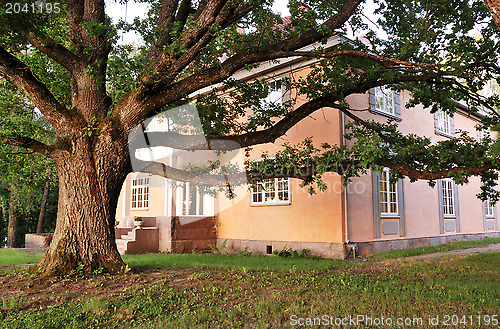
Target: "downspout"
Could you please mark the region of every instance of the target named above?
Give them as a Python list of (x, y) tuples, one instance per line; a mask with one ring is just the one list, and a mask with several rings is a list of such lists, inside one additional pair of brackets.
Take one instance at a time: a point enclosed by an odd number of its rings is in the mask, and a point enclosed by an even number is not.
[[(344, 212), (343, 210), (344, 218), (344, 229), (345, 245), (348, 249), (347, 255), (348, 257), (349, 252), (352, 252), (353, 258), (356, 258), (357, 245), (351, 243), (349, 238), (348, 219), (348, 192), (346, 187), (342, 183), (342, 188), (344, 207)], [(342, 133), (341, 139), (343, 144), (341, 145), (346, 145), (345, 132), (346, 117), (345, 113), (341, 112), (341, 135)]]
[[(344, 216), (344, 241), (345, 243), (349, 243), (348, 226), (348, 213), (347, 190), (343, 183), (343, 179), (342, 181), (342, 185), (341, 189), (343, 194), (344, 210), (343, 212)], [(346, 117), (344, 113), (340, 111), (341, 117), (341, 135), (342, 145), (346, 145), (345, 133), (345, 129)]]

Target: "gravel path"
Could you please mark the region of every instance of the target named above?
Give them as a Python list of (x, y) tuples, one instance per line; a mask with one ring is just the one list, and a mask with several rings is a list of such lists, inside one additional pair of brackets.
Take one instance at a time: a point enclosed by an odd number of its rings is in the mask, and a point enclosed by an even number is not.
[(493, 244), (483, 247), (470, 248), (464, 249), (454, 250), (447, 252), (441, 252), (422, 255), (414, 256), (409, 257), (409, 258), (414, 259), (420, 259), (435, 258), (443, 256), (454, 255), (468, 255), (476, 253), (493, 252), (500, 252), (500, 243), (496, 243), (498, 244)]

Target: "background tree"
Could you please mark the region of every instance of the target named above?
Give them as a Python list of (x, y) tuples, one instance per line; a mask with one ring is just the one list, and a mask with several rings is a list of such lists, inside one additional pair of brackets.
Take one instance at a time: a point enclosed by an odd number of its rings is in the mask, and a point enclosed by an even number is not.
[[(42, 206), (44, 193), (44, 185), (52, 179), (47, 173), (53, 165), (52, 161), (44, 156), (35, 152), (6, 144), (8, 145), (0, 145), (0, 206), (2, 210), (0, 217), (0, 245), (4, 244), (8, 247), (24, 247), (24, 234), (36, 232), (37, 226), (36, 217), (39, 213)], [(34, 111), (32, 107), (22, 101), (22, 95), (4, 81), (0, 90), (0, 123), (4, 134), (21, 132), (45, 141), (53, 140), (51, 129), (46, 120)], [(57, 204), (57, 190), (47, 189), (46, 202), (47, 217), (46, 226), (47, 230), (54, 229)], [(53, 180), (53, 184), (57, 186), (57, 180)]]
[[(467, 101), (472, 112), (483, 108), (490, 112), (483, 122), (490, 127), (498, 122), (498, 97), (482, 97), (480, 93), (486, 81), (498, 78), (498, 33), (482, 1), (391, 1), (377, 2), (379, 18), (377, 25), (387, 33), (387, 38), (379, 38), (362, 19), (363, 4), (361, 0), (318, 1), (289, 1), (291, 16), (289, 25), (269, 9), (273, 1), (183, 0), (143, 1), (151, 4), (147, 17), (114, 26), (106, 15), (104, 0), (68, 0), (55, 7), (43, 1), (34, 13), (30, 2), (21, 1), (17, 11), (3, 2), (0, 12), (0, 74), (7, 82), (8, 87), (20, 92), (19, 102), (37, 108), (55, 130), (55, 141), (46, 141), (27, 134), (21, 129), (3, 126), (1, 136), (4, 143), (33, 150), (52, 159), (56, 163), (59, 180), (59, 203), (57, 225), (51, 247), (37, 267), (44, 274), (65, 273), (81, 263), (89, 270), (101, 267), (114, 273), (125, 267), (115, 247), (114, 220), (118, 196), (125, 177), (132, 170), (128, 150), (128, 133), (151, 115), (190, 101), (189, 96), (203, 88), (220, 84), (218, 88), (195, 99), (209, 147), (226, 149), (236, 144), (244, 148), (273, 141), (310, 114), (326, 106), (342, 111), (358, 124), (352, 128), (352, 137), (360, 137), (362, 133), (372, 138), (361, 138), (352, 150), (328, 145), (316, 150), (307, 140), (300, 145), (287, 145), (278, 159), (286, 164), (295, 159), (355, 166), (347, 170), (340, 166), (327, 167), (348, 177), (356, 174), (367, 164), (385, 165), (413, 178), (434, 179), (451, 176), (462, 183), (471, 175), (493, 176), (499, 164), (485, 144), (477, 158), (450, 157), (447, 148), (471, 151), (478, 145), (465, 137), (435, 146), (415, 136), (400, 136), (394, 126), (374, 124), (357, 119), (344, 98), (383, 85), (412, 91), (412, 104), (420, 104), (453, 113), (457, 101)], [(261, 62), (292, 56), (322, 59), (305, 79), (286, 83), (308, 102), (298, 107), (282, 106), (262, 106), (259, 100), (270, 91), (267, 81), (242, 82), (229, 79), (236, 71), (250, 68)], [(325, 41), (331, 35), (346, 36), (351, 31), (362, 31), (371, 41), (373, 48), (358, 41), (345, 39), (332, 49), (299, 50), (310, 43)], [(166, 135), (167, 146), (193, 150), (197, 148), (197, 138), (174, 131)], [(145, 43), (134, 48), (116, 43), (119, 30), (137, 30), (142, 36)], [(381, 141), (402, 149), (416, 140), (422, 148), (412, 150), (414, 154), (379, 152)], [(175, 179), (187, 179), (180, 171), (164, 166), (161, 173)], [(218, 96), (225, 89), (237, 100), (230, 103)], [(320, 182), (320, 174), (301, 178), (305, 183)], [(474, 28), (480, 29), (483, 38), (475, 39), (467, 34)], [(256, 113), (250, 120), (241, 120), (249, 107)]]

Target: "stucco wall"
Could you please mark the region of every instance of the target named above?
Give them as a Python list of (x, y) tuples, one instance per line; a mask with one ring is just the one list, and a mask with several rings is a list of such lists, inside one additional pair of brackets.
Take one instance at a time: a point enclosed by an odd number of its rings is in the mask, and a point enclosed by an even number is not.
[[(370, 171), (367, 175), (354, 179), (348, 190), (348, 239), (355, 242), (390, 239), (428, 237), (428, 236), (440, 236), (439, 202), (438, 187), (431, 188), (426, 181), (418, 181), (411, 184), (408, 178), (404, 180), (404, 201), (406, 232), (405, 237), (399, 234), (375, 238), (372, 173)], [(474, 176), (467, 185), (458, 186), (458, 193), (460, 213), (460, 232), (455, 233), (477, 233), (484, 232), (483, 215), (483, 208), (482, 203), (476, 196), (480, 188), (480, 179)], [(403, 105), (409, 100), (409, 94), (404, 91), (401, 95), (402, 113), (402, 120), (399, 124), (399, 128), (402, 133), (415, 133), (419, 135), (430, 137), (433, 143), (447, 138), (436, 134), (435, 135), (434, 116), (429, 109), (424, 109), (420, 106), (408, 109)], [(467, 131), (471, 137), (477, 138), (476, 121), (457, 113), (454, 117), (456, 135), (461, 130)], [(360, 110), (369, 108), (368, 95), (358, 95), (349, 97), (349, 101), (352, 107)], [(380, 122), (386, 122), (387, 118), (382, 115), (374, 115), (368, 111), (356, 112), (360, 117), (365, 119), (370, 118)], [(361, 187), (365, 187), (364, 192), (358, 192)], [(357, 189), (353, 188), (357, 185)]]
[[(250, 196), (247, 187), (239, 187), (235, 190), (237, 197), (234, 201), (223, 197), (219, 197), (218, 234), (219, 240), (230, 239), (269, 241), (326, 242), (344, 242), (344, 226), (342, 185), (340, 176), (336, 174), (328, 174), (324, 177), (329, 189), (325, 192), (318, 191), (316, 195), (309, 195), (307, 189), (299, 187), (301, 180), (291, 179), (291, 205), (263, 206), (250, 206)], [(283, 136), (279, 138), (274, 142), (254, 147), (249, 158), (259, 158), (264, 151), (272, 154), (280, 150), (283, 143), (288, 142), (293, 145), (302, 141), (307, 137), (312, 137), (313, 142), (318, 146), (324, 142), (335, 144), (341, 143), (340, 113), (333, 109), (324, 109), (311, 115), (292, 128)], [(294, 73), (293, 78), (298, 78), (307, 74), (308, 70), (302, 70)], [(300, 106), (304, 101), (300, 99), (295, 106)]]

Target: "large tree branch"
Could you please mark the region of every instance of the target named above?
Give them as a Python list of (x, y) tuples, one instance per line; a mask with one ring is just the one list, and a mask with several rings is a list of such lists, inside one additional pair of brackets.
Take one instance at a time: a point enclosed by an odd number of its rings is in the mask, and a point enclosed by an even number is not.
[(54, 128), (58, 132), (62, 132), (70, 126), (70, 122), (72, 118), (65, 107), (61, 105), (41, 80), (36, 77), (30, 68), (0, 46), (0, 75), (8, 81), (14, 84), (26, 94)]
[(410, 178), (418, 180), (435, 180), (444, 178), (453, 177), (454, 175), (466, 172), (472, 175), (479, 175), (483, 172), (487, 170), (494, 169), (498, 170), (499, 168), (492, 163), (488, 163), (482, 166), (457, 166), (453, 168), (445, 170), (434, 171), (420, 170), (414, 168), (408, 164), (394, 163), (388, 160), (380, 159), (375, 162), (379, 165), (390, 168)]
[[(170, 57), (157, 66), (157, 72), (160, 72), (165, 66), (169, 66), (168, 69), (159, 80), (155, 82), (153, 89), (158, 89), (174, 79), (190, 63), (203, 51), (204, 47), (208, 45), (212, 39), (214, 35), (208, 24), (206, 28), (200, 29), (200, 33), (195, 37), (185, 38), (183, 43), (190, 50), (177, 59), (170, 65), (169, 64)], [(237, 21), (250, 12), (256, 6), (252, 5), (244, 5), (236, 11), (232, 2), (229, 2), (222, 8), (219, 14), (215, 17), (214, 22), (208, 22), (222, 29), (227, 27), (231, 24)]]
[[(150, 47), (149, 52), (147, 56), (149, 60), (156, 58), (163, 50), (164, 46), (170, 43), (171, 38), (170, 34), (173, 22), (175, 21), (175, 16), (178, 4), (178, 0), (164, 0), (162, 2), (157, 24), (158, 33), (158, 37), (154, 41)], [(183, 4), (187, 1), (184, 0), (183, 3)]]
[(392, 58), (385, 57), (367, 53), (365, 52), (354, 50), (333, 50), (325, 52), (309, 51), (295, 51), (283, 52), (285, 56), (290, 57), (297, 56), (317, 58), (332, 58), (340, 56), (355, 56), (364, 58), (375, 62), (388, 69), (393, 69), (406, 70), (410, 68), (419, 69), (438, 69), (438, 65), (433, 64), (419, 63), (413, 63)]
[(76, 70), (80, 67), (78, 57), (66, 48), (59, 44), (49, 37), (38, 35), (34, 33), (30, 33), (30, 41), (33, 46), (65, 68), (67, 70), (74, 76)]
[(20, 136), (11, 136), (7, 137), (0, 137), (0, 141), (13, 146), (27, 148), (44, 155), (50, 157), (53, 151), (53, 147), (41, 142), (31, 138)]
[(106, 73), (107, 61), (111, 46), (104, 8), (104, 0), (67, 0), (68, 14), (68, 22), (70, 39), (76, 47), (76, 51), (82, 70), (79, 70), (71, 84), (72, 90), (72, 100), (74, 109), (88, 122), (94, 119), (102, 119), (106, 116), (106, 112), (111, 104), (111, 100), (106, 93)]
[(246, 65), (279, 58), (286, 57), (283, 52), (296, 50), (304, 46), (309, 45), (319, 40), (324, 37), (323, 29), (328, 29), (333, 30), (342, 26), (354, 12), (362, 0), (348, 0), (340, 11), (322, 24), (322, 29), (312, 30), (300, 36), (294, 38), (281, 41), (259, 49), (248, 49), (234, 56), (227, 60), (218, 67), (211, 68), (192, 75), (172, 85), (162, 86), (153, 91), (146, 86), (142, 86), (130, 93), (127, 98), (122, 101), (117, 108), (118, 115), (120, 119), (124, 124), (126, 131), (130, 129), (165, 105), (182, 98), (197, 90), (223, 81), (228, 78), (238, 70), (242, 68)]
[(91, 26), (85, 26), (89, 23), (105, 24), (104, 0), (66, 0), (68, 11), (68, 23), (70, 34), (70, 38), (77, 47), (80, 55), (83, 57), (91, 57), (95, 55), (85, 47), (100, 48), (105, 45), (106, 37), (103, 35), (92, 35), (88, 32), (94, 28)]
[[(297, 164), (296, 166), (284, 168), (279, 165), (275, 171), (254, 169), (250, 170), (242, 168), (237, 172), (226, 174), (219, 172), (215, 174), (209, 174), (201, 175), (195, 171), (190, 171), (189, 168), (181, 169), (174, 168), (159, 162), (143, 162), (144, 166), (140, 171), (179, 181), (225, 188), (232, 189), (237, 185), (246, 184), (265, 179), (280, 178), (294, 178), (311, 183), (314, 177), (325, 172), (341, 174), (351, 166), (359, 166), (359, 160), (345, 160), (341, 165), (317, 164), (311, 159), (303, 164)], [(435, 171), (419, 170), (412, 167), (408, 164), (396, 163), (389, 161), (391, 160), (377, 159), (374, 164), (390, 168), (412, 179), (419, 180), (434, 180), (452, 177), (457, 174), (467, 173), (473, 175), (481, 175), (484, 171), (499, 168), (490, 162), (482, 166), (457, 166), (451, 169)], [(317, 167), (322, 167), (320, 172)]]
[(207, 44), (209, 44), (213, 37), (212, 27), (225, 28), (249, 12), (254, 7), (249, 5), (244, 6), (239, 10), (239, 14), (234, 15), (234, 11), (237, 4), (226, 0), (212, 1), (205, 6), (194, 24), (182, 34), (179, 41), (187, 51), (181, 55), (168, 52), (163, 52), (153, 69), (155, 75), (142, 76), (141, 81), (146, 85), (154, 84), (154, 90), (172, 80), (190, 63), (197, 57)]
[(259, 144), (270, 143), (275, 141), (304, 118), (318, 110), (325, 107), (331, 107), (336, 104), (329, 97), (325, 97), (315, 99), (305, 103), (295, 110), (289, 115), (276, 123), (268, 129), (244, 133), (244, 134), (225, 136), (224, 135), (218, 136), (182, 135), (176, 132), (145, 132), (145, 137), (148, 141), (150, 147), (164, 146), (179, 149), (192, 151), (199, 150), (231, 150), (248, 147)]
[(148, 173), (177, 181), (188, 182), (195, 184), (206, 185), (222, 188), (234, 189), (235, 185), (250, 183), (264, 179), (280, 178), (285, 177), (294, 178), (302, 180), (309, 180), (316, 173), (306, 166), (302, 166), (288, 172), (279, 172), (271, 173), (254, 170), (246, 170), (243, 168), (238, 172), (227, 174), (220, 172), (213, 174), (209, 174), (201, 175), (187, 169), (177, 169), (160, 162), (143, 162), (144, 166), (140, 172)]
[[(197, 136), (181, 135), (175, 132), (148, 132), (149, 140), (153, 142), (150, 146), (164, 146), (187, 150), (203, 150), (208, 148), (214, 150), (229, 150), (237, 148), (243, 148), (259, 144), (269, 143), (273, 142), (302, 120), (319, 109), (327, 107), (336, 108), (340, 110), (349, 117), (367, 128), (377, 132), (385, 141), (392, 142), (381, 131), (369, 123), (356, 116), (345, 106), (339, 103), (341, 97), (334, 95), (326, 95), (309, 101), (303, 104), (299, 107), (277, 122), (271, 127), (266, 129), (234, 135), (205, 136), (201, 142), (202, 136)], [(434, 72), (427, 75), (409, 76), (400, 76), (390, 80), (382, 80), (369, 83), (360, 83), (359, 85), (344, 91), (344, 97), (351, 94), (365, 93), (368, 89), (392, 83), (412, 81), (424, 81), (438, 77), (446, 73)]]

